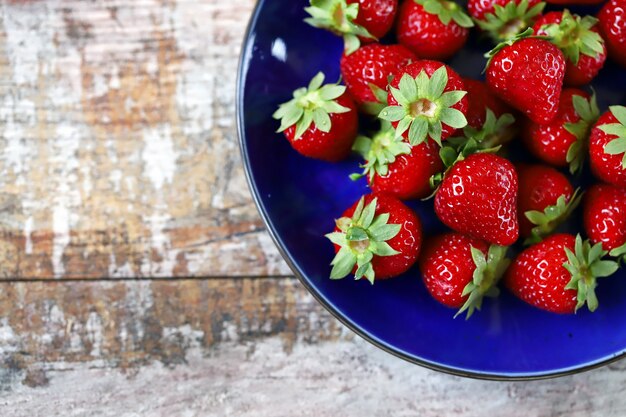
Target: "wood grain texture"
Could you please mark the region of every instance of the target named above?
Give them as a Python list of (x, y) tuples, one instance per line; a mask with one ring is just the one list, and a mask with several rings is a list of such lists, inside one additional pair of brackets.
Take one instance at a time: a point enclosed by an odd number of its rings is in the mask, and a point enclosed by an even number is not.
[(625, 416), (626, 362), (570, 377), (538, 382), (497, 383), (453, 377), (406, 363), (357, 338), (330, 316), (294, 279), (227, 279), (142, 282), (50, 282), (2, 284), (11, 300), (0, 303), (0, 348), (2, 364), (0, 382), (0, 415), (13, 417), (62, 416), (153, 416), (158, 417), (187, 416), (313, 417), (366, 416), (474, 417), (484, 415), (511, 417), (593, 416), (616, 417)]
[(212, 0), (142, 1), (25, 0), (0, 3), (0, 277), (21, 279), (254, 275), (282, 275), (290, 273), (266, 234), (248, 192), (240, 162), (235, 129), (234, 104), (236, 68), (242, 37), (255, 0), (216, 1)]
[(70, 370), (80, 362), (99, 368), (118, 368), (125, 372), (131, 372), (141, 366), (158, 360), (165, 366), (184, 364), (187, 348), (197, 347), (209, 352), (211, 348), (221, 343), (230, 342), (242, 344), (264, 337), (280, 335), (284, 349), (291, 350), (295, 343), (314, 340), (336, 340), (345, 330), (328, 313), (322, 313), (316, 302), (295, 279), (241, 278), (233, 279), (92, 282), (26, 282), (2, 284), (0, 306), (0, 390), (9, 390), (16, 382), (31, 386), (46, 385), (49, 371)]

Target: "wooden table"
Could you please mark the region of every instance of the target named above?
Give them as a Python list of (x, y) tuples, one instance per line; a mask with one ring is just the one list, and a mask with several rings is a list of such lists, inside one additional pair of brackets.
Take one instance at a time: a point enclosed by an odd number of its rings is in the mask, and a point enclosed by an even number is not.
[(0, 5), (0, 333), (0, 416), (388, 416), (475, 416), (480, 414), (510, 416), (626, 416), (626, 361), (573, 377), (530, 383), (495, 383), (452, 377), (405, 363), (355, 337), (317, 304), (287, 269), (264, 229), (245, 184), (236, 138), (234, 114), (235, 72), (242, 37), (255, 0), (100, 0), (4, 0)]

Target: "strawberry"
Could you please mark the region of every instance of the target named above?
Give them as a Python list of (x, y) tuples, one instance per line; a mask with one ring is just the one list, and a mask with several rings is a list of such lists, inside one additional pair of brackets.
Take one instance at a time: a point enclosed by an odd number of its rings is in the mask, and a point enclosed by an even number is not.
[(324, 74), (320, 72), (311, 81), (307, 87), (300, 88), (294, 91), (292, 100), (280, 105), (273, 117), (281, 121), (279, 132), (283, 132), (293, 147), (301, 154), (313, 158), (334, 162), (341, 160), (348, 156), (357, 133), (358, 125), (358, 118), (355, 104), (346, 92), (346, 87), (335, 84), (322, 85), (324, 81)]
[(527, 36), (533, 32), (529, 29), (511, 40), (500, 44), (487, 54), (489, 58), (486, 69), (487, 73), (486, 79), (489, 86), (499, 97), (512, 106), (524, 113), (532, 120), (538, 123), (548, 123), (555, 117), (558, 111), (559, 99), (562, 89), (565, 67), (565, 62), (563, 54), (557, 47), (546, 40)]
[(592, 247), (588, 241), (583, 242), (580, 236), (575, 237), (569, 234), (556, 234), (528, 248), (518, 255), (507, 271), (504, 280), (506, 287), (516, 296), (531, 305), (550, 312), (564, 314), (572, 314), (586, 303), (590, 311), (595, 311), (598, 306), (598, 301), (594, 291), (597, 285), (596, 278), (610, 276), (616, 271), (618, 267), (616, 262), (601, 259), (607, 252), (602, 249), (602, 245), (598, 244)]
[(539, 124), (526, 119), (522, 131), (522, 136), (527, 147), (533, 155), (545, 162), (557, 167), (569, 166), (571, 173), (577, 173), (582, 169), (584, 160), (587, 153), (587, 143), (592, 126), (597, 120), (600, 113), (596, 100), (595, 94), (591, 96), (582, 90), (572, 88), (563, 90), (559, 102), (559, 107), (557, 115), (552, 121), (546, 124)]
[(493, 297), (498, 295), (499, 291), (496, 285), (508, 266), (509, 261), (505, 258), (506, 248), (498, 245), (489, 246), (485, 241), (457, 233), (449, 233), (432, 238), (426, 246), (419, 263), (423, 281), (428, 291), (435, 300), (448, 307), (459, 309), (455, 316), (467, 311), (467, 319), (471, 316), (475, 310), (480, 310), (484, 296)]
[(440, 220), (446, 225), (457, 232), (468, 234), (494, 244), (505, 246), (511, 245), (518, 239), (519, 231), (516, 206), (517, 206), (518, 180), (514, 167), (509, 161), (499, 156), (487, 153), (475, 153), (455, 163), (445, 174), (438, 190), (435, 195), (435, 211)]
[(450, 0), (406, 0), (400, 6), (396, 31), (398, 41), (417, 54), (419, 58), (442, 60), (448, 59), (463, 47), (467, 40), (469, 33), (468, 28), (472, 27), (473, 23), (471, 19), (458, 4)]
[(341, 279), (353, 272), (357, 280), (364, 277), (373, 284), (375, 279), (392, 278), (405, 272), (416, 262), (421, 248), (422, 236), (421, 222), (415, 213), (400, 201), (393, 197), (384, 194), (376, 195), (372, 194), (362, 197), (337, 220), (335, 231), (325, 236), (334, 244), (336, 255), (331, 263), (332, 267), (330, 279)]
[(379, 118), (392, 122), (395, 128), (397, 136), (403, 135), (408, 138), (411, 145), (416, 145), (426, 141), (429, 137), (440, 145), (442, 141), (451, 135), (456, 129), (465, 127), (467, 123), (465, 116), (468, 106), (464, 84), (460, 76), (448, 66), (440, 62), (427, 60), (419, 60), (396, 72), (390, 84), (387, 102), (389, 106), (380, 111)]
[(486, 32), (495, 42), (499, 42), (511, 39), (532, 25), (536, 18), (540, 15), (546, 4), (537, 0), (468, 0), (468, 11), (480, 29)]
[(310, 0), (310, 6), (304, 9), (312, 17), (304, 19), (307, 23), (315, 27), (329, 30), (344, 37), (345, 51), (349, 54), (357, 50), (361, 42), (366, 43), (375, 41), (383, 37), (391, 28), (393, 24), (398, 5), (398, 0)]
[(370, 138), (363, 136), (358, 136), (353, 148), (365, 158), (366, 163), (360, 166), (363, 170), (362, 174), (351, 174), (351, 179), (356, 180), (367, 175), (369, 185), (374, 192), (389, 194), (403, 200), (427, 197), (431, 192), (430, 177), (443, 170), (443, 164), (439, 156), (439, 148), (435, 142), (431, 140), (412, 147), (401, 137), (397, 137), (394, 130), (388, 122), (382, 122), (382, 129)]
[(527, 238), (527, 243), (536, 243), (540, 241), (546, 236), (552, 233), (561, 223), (567, 219), (580, 202), (580, 196), (577, 189), (576, 193), (567, 177), (555, 169), (547, 166), (537, 165), (518, 165), (517, 170), (519, 182), (518, 215), (520, 219), (520, 235)]
[(583, 219), (585, 231), (592, 243), (602, 243), (603, 249), (611, 251), (611, 256), (620, 256), (626, 254), (626, 188), (619, 188), (611, 185), (603, 184), (597, 184), (590, 187), (586, 193), (585, 202), (583, 208)]
[(599, 24), (602, 33), (605, 40), (608, 51), (611, 58), (622, 66), (626, 67), (626, 0), (608, 0), (598, 14)]
[(608, 183), (616, 185), (620, 187), (626, 187), (626, 107), (622, 106), (611, 106), (609, 110), (600, 117), (592, 130), (589, 143), (590, 161), (592, 171), (596, 177)]
[(561, 49), (566, 59), (566, 69), (564, 81), (565, 85), (576, 86), (587, 84), (594, 79), (605, 63), (607, 54), (605, 43), (598, 30), (598, 19), (591, 16), (572, 15), (570, 11), (566, 9), (562, 11), (548, 13), (539, 18), (534, 25), (535, 34), (539, 36), (547, 36), (551, 42)]
[(383, 100), (386, 104), (386, 89), (388, 82), (388, 77), (401, 68), (416, 60), (415, 56), (411, 51), (400, 45), (382, 45), (378, 43), (374, 43), (361, 47), (352, 54), (342, 56), (340, 64), (341, 73), (349, 93), (359, 106), (371, 106), (379, 101), (378, 97), (382, 94)]

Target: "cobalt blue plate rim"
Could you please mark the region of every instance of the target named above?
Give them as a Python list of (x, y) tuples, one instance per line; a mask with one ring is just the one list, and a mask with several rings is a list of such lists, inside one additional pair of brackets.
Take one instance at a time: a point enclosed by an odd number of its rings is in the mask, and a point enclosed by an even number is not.
[(268, 231), (279, 252), (300, 282), (311, 294), (329, 313), (352, 331), (373, 345), (394, 356), (429, 369), (457, 376), (486, 380), (505, 381), (522, 381), (539, 380), (571, 375), (598, 368), (617, 361), (626, 357), (626, 352), (619, 354), (613, 355), (573, 367), (525, 374), (489, 373), (449, 366), (424, 359), (391, 346), (383, 340), (376, 337), (345, 316), (307, 279), (306, 275), (290, 254), (262, 201), (257, 185), (252, 173), (251, 162), (246, 139), (244, 113), (244, 85), (248, 70), (248, 65), (254, 40), (251, 35), (257, 23), (259, 15), (265, 0), (259, 0), (255, 6), (244, 36), (237, 70), (236, 93), (236, 117), (238, 140), (246, 179), (255, 204)]

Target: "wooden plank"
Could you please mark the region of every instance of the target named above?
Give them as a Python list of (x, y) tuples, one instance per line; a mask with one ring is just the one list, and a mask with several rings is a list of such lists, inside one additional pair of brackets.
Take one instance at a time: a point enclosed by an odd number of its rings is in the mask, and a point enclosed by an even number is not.
[(265, 233), (249, 194), (240, 163), (234, 120), (235, 71), (242, 37), (255, 0), (99, 1), (0, 1), (0, 278), (89, 278), (161, 276), (277, 275), (290, 273)]
[(308, 340), (337, 339), (344, 331), (342, 326), (326, 313), (294, 278), (233, 279), (135, 281), (25, 282), (0, 284), (0, 390), (7, 390), (17, 382), (32, 386), (45, 384), (50, 371), (71, 369), (81, 363), (86, 363), (91, 367), (116, 368), (126, 371), (157, 360), (166, 365), (184, 363), (187, 349), (197, 347), (208, 351), (215, 345), (225, 342), (244, 343), (262, 337), (279, 335), (288, 351), (302, 336)]
[(480, 415), (516, 417), (587, 416), (618, 417), (625, 415), (626, 361), (573, 377), (530, 383), (496, 383), (453, 377), (408, 364), (353, 336), (317, 304), (294, 279), (266, 279), (97, 282), (49, 282), (1, 284), (6, 295), (0, 303), (0, 415), (16, 417), (51, 416), (238, 416), (247, 417), (308, 416), (368, 416), (473, 417)]

